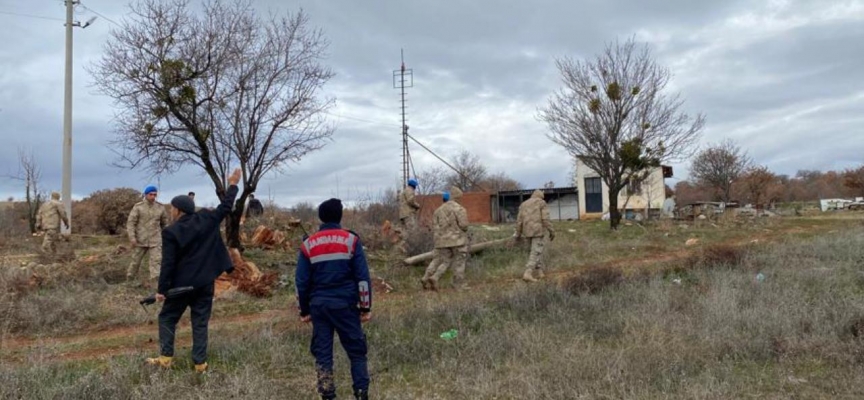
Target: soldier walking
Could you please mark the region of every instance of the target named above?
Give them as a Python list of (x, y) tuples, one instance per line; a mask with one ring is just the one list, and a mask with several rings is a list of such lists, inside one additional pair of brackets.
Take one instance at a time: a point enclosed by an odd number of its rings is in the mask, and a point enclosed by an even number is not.
[(467, 210), (455, 201), (462, 197), (462, 191), (456, 187), (452, 187), (450, 191), (443, 194), (444, 204), (433, 213), (434, 253), (434, 258), (428, 267), (421, 281), (424, 289), (437, 290), (440, 277), (452, 266), (453, 270), (453, 284), (455, 288), (462, 290), (468, 288), (464, 281), (464, 273), (468, 257), (468, 225)]
[(530, 199), (521, 204), (517, 218), (515, 237), (518, 241), (524, 238), (530, 239), (531, 248), (527, 264), (522, 279), (527, 282), (534, 282), (545, 277), (543, 257), (547, 243), (547, 235), (549, 240), (554, 240), (555, 233), (550, 220), (547, 204), (544, 200), (544, 193), (539, 189), (534, 191)]
[(144, 200), (135, 204), (128, 217), (126, 228), (133, 251), (133, 258), (126, 272), (127, 282), (131, 282), (137, 277), (140, 266), (145, 256), (149, 256), (149, 276), (150, 282), (144, 281), (143, 286), (148, 287), (155, 283), (158, 279), (160, 270), (162, 254), (162, 241), (161, 232), (169, 223), (169, 216), (164, 205), (156, 201), (158, 194), (158, 188), (152, 185), (146, 187), (144, 191)]
[(37, 214), (37, 219), (36, 226), (38, 230), (44, 230), (44, 235), (42, 247), (42, 251), (46, 254), (52, 255), (56, 254), (56, 243), (59, 238), (59, 233), (61, 226), (61, 222), (67, 227), (70, 225), (63, 205), (60, 201), (60, 194), (57, 192), (51, 192), (51, 200), (42, 205)]
[(403, 256), (408, 256), (408, 239), (417, 227), (417, 215), (421, 206), (416, 200), (416, 189), (418, 185), (418, 181), (412, 178), (408, 180), (407, 184), (399, 196), (399, 200), (400, 206), (399, 211), (400, 227), (400, 242), (398, 248)]

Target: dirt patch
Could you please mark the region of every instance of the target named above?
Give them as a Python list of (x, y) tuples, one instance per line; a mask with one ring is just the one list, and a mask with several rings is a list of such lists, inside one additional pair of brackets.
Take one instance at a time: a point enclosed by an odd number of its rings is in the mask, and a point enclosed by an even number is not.
[(576, 294), (582, 294), (586, 293), (591, 294), (597, 293), (607, 288), (616, 286), (624, 281), (624, 275), (620, 268), (607, 266), (603, 267), (597, 267), (589, 269), (577, 275), (566, 279), (564, 283), (564, 288), (571, 293)]
[(704, 268), (723, 267), (736, 268), (742, 264), (746, 256), (747, 251), (742, 245), (721, 244), (708, 246), (700, 252), (696, 252), (687, 259), (686, 265), (690, 268), (706, 267)]

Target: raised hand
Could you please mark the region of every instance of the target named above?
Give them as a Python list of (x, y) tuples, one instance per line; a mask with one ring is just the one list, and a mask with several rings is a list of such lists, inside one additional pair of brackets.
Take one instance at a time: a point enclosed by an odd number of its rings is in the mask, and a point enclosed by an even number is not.
[(228, 182), (229, 186), (233, 185), (237, 185), (239, 183), (241, 176), (241, 169), (237, 168), (232, 173), (228, 178)]

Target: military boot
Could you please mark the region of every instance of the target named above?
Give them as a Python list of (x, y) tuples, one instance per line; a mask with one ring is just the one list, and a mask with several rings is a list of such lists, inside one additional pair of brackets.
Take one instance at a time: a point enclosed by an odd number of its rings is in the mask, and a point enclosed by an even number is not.
[(359, 389), (354, 391), (354, 396), (356, 400), (368, 400), (368, 390)]
[(438, 281), (434, 276), (427, 279), (427, 283), (430, 291), (438, 291)]
[(536, 279), (541, 280), (545, 278), (545, 274), (543, 270), (538, 268), (539, 269), (535, 269), (534, 274), (536, 277)]
[(429, 278), (425, 277), (423, 277), (422, 279), (421, 277), (421, 282), (423, 290), (427, 290), (431, 289), (428, 287), (430, 286), (429, 282)]
[(522, 280), (526, 282), (532, 283), (533, 282), (537, 282), (537, 278), (536, 280), (532, 275), (532, 271), (533, 270), (529, 269), (524, 272), (524, 273), (522, 277)]

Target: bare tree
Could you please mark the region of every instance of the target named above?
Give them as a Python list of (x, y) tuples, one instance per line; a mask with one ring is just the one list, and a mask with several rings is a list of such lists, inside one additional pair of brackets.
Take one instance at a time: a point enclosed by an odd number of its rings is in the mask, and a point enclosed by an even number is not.
[(227, 175), (239, 162), (243, 179), (243, 188), (226, 226), (228, 246), (240, 247), (239, 224), (248, 195), (255, 192), (262, 176), (299, 160), (308, 153), (322, 148), (334, 132), (323, 116), (334, 100), (321, 98), (320, 89), (333, 75), (332, 70), (320, 64), (328, 44), (320, 30), (311, 28), (304, 12), (260, 18), (247, 0), (227, 4), (219, 0), (206, 0), (200, 13), (194, 11), (188, 0), (142, 0), (131, 5), (131, 12), (120, 28), (111, 32), (103, 57), (90, 69), (100, 92), (114, 99), (118, 109), (115, 144), (119, 151), (121, 165), (133, 168), (143, 166), (155, 173), (173, 172), (184, 166), (193, 165), (203, 170), (212, 181), (219, 196), (225, 193)]
[(487, 190), (479, 184), (487, 177), (487, 168), (480, 161), (478, 156), (464, 149), (450, 161), (455, 170), (449, 174), (446, 181), (448, 186), (455, 186), (465, 192), (477, 190)]
[(844, 186), (851, 190), (853, 195), (858, 196), (864, 196), (864, 165), (855, 169), (848, 169), (843, 172)]
[(38, 211), (45, 199), (45, 194), (40, 186), (41, 176), (41, 169), (36, 161), (33, 151), (22, 148), (18, 148), (18, 154), (19, 164), (17, 173), (8, 175), (6, 177), (24, 183), (25, 193), (25, 200), (27, 208), (27, 212), (28, 226), (31, 233), (36, 233), (37, 229), (36, 224)]
[(431, 168), (419, 171), (416, 177), (419, 183), (418, 189), (418, 193), (424, 195), (443, 192), (443, 191), (447, 190), (447, 183), (448, 175), (445, 169), (439, 165)]
[(486, 177), (486, 178), (479, 182), (479, 186), (484, 190), (497, 193), (501, 191), (513, 191), (522, 189), (522, 184), (503, 172), (497, 172)]
[(778, 199), (782, 193), (783, 187), (777, 175), (772, 172), (765, 166), (752, 166), (741, 177), (738, 183), (736, 183), (736, 188), (740, 191), (740, 195), (760, 210)]
[(729, 138), (717, 144), (712, 145), (701, 151), (694, 159), (691, 165), (691, 174), (696, 182), (704, 186), (713, 188), (717, 199), (724, 202), (731, 201), (733, 184), (750, 168), (751, 160), (745, 151), (744, 151)]
[(678, 160), (692, 154), (691, 148), (697, 139), (704, 123), (703, 115), (692, 117), (681, 111), (683, 102), (678, 95), (666, 95), (664, 91), (672, 76), (669, 70), (658, 65), (647, 46), (638, 46), (633, 38), (623, 43), (616, 42), (606, 46), (604, 53), (591, 60), (578, 61), (568, 58), (557, 59), (557, 64), (565, 87), (551, 97), (546, 108), (540, 111), (539, 118), (548, 124), (551, 131), (549, 138), (566, 149), (571, 155), (599, 174), (609, 189), (611, 227), (616, 230), (621, 218), (618, 203), (619, 192), (634, 178), (661, 162)]

